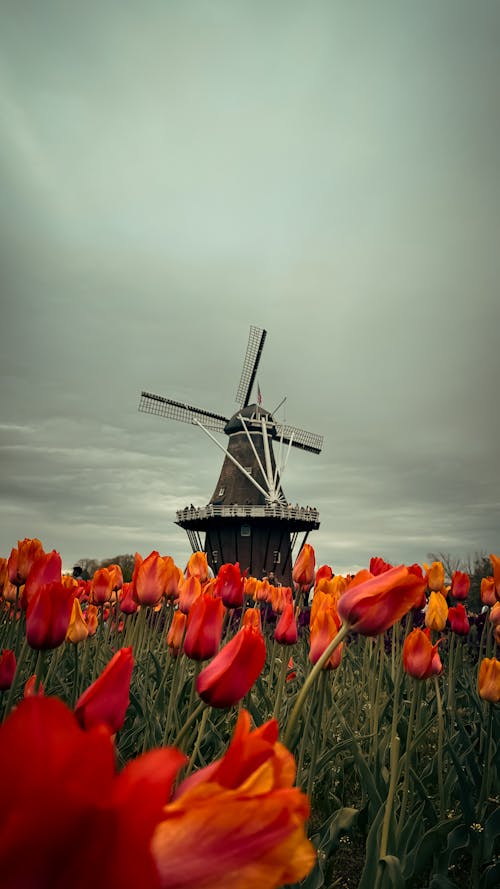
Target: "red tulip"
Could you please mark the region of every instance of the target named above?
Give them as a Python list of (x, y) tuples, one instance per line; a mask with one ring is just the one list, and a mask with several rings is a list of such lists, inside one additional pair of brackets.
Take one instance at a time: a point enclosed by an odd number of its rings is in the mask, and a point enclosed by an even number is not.
[(274, 638), (278, 643), (286, 645), (292, 645), (296, 643), (298, 638), (298, 633), (293, 603), (287, 603), (276, 626), (274, 634)]
[(470, 629), (470, 625), (465, 608), (461, 603), (456, 606), (448, 608), (448, 619), (452, 631), (460, 635), (467, 635)]
[(377, 576), (391, 569), (393, 566), (380, 557), (379, 556), (370, 558), (369, 570), (372, 575)]
[(137, 612), (139, 606), (133, 595), (133, 584), (130, 582), (125, 582), (122, 587), (121, 594), (119, 598), (119, 606), (122, 613), (127, 615)]
[(16, 672), (16, 657), (14, 651), (5, 649), (0, 656), (0, 691), (4, 691), (10, 689)]
[(44, 585), (33, 595), (28, 605), (26, 616), (26, 638), (31, 648), (39, 650), (57, 648), (65, 639), (71, 617), (74, 597), (74, 590), (66, 588), (61, 582), (52, 582)]
[(315, 580), (315, 585), (316, 587), (321, 579), (331, 580), (333, 576), (332, 568), (327, 565), (323, 565), (316, 571)]
[(60, 554), (54, 550), (49, 553), (40, 555), (33, 563), (29, 571), (21, 596), (21, 602), (23, 609), (26, 609), (33, 595), (45, 584), (56, 582), (62, 583), (62, 563)]
[(341, 597), (338, 604), (338, 612), (343, 621), (347, 623), (352, 630), (362, 634), (371, 636), (384, 632), (420, 601), (426, 583), (419, 569), (415, 566), (407, 567), (402, 565), (393, 568), (377, 576), (373, 576), (366, 570), (358, 572)]
[(88, 729), (98, 725), (105, 724), (113, 735), (123, 726), (129, 702), (129, 691), (134, 661), (131, 647), (120, 649), (114, 656), (97, 679), (81, 696), (75, 706), (75, 715), (82, 728)]
[(155, 827), (164, 817), (164, 807), (169, 797), (174, 779), (185, 758), (179, 751), (172, 749), (157, 750), (140, 757), (116, 774), (114, 746), (108, 731), (100, 727), (83, 732), (72, 713), (60, 700), (49, 697), (33, 697), (22, 700), (0, 728), (0, 761), (10, 766), (2, 772), (0, 818), (0, 872), (2, 885), (16, 889), (32, 887), (58, 889), (105, 889), (159, 889), (158, 871), (152, 855), (151, 840)]
[(188, 615), (186, 634), (184, 640), (184, 653), (190, 658), (196, 660), (206, 660), (213, 657), (217, 653), (221, 638), (223, 621), (225, 609), (222, 600), (203, 593), (193, 604)]
[(450, 593), (453, 598), (460, 600), (465, 600), (468, 595), (470, 587), (470, 577), (466, 572), (454, 571), (451, 578), (451, 586)]
[(262, 633), (249, 626), (244, 626), (219, 652), (207, 667), (203, 669), (197, 678), (196, 687), (199, 695), (205, 703), (221, 708), (229, 707), (241, 700), (248, 692), (262, 671), (266, 656), (266, 647)]
[(406, 638), (403, 648), (403, 665), (406, 672), (415, 678), (420, 679), (425, 679), (442, 672), (442, 664), (438, 652), (439, 641), (434, 646), (430, 640), (430, 629), (421, 630), (416, 628)]
[(244, 579), (241, 575), (239, 563), (232, 564), (223, 564), (219, 570), (215, 587), (215, 595), (219, 596), (227, 608), (237, 608), (243, 606), (244, 596)]

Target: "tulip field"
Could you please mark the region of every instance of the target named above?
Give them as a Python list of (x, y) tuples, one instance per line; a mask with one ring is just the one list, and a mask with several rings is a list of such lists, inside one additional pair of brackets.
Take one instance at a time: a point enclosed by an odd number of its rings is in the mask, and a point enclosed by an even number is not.
[(132, 580), (125, 583), (119, 565), (98, 568), (88, 581), (63, 574), (58, 550), (46, 551), (38, 539), (24, 539), (0, 560), (0, 885), (6, 889), (203, 889), (291, 889), (494, 889), (500, 882), (500, 557), (490, 555), (491, 574), (481, 580), (481, 612), (468, 609), (469, 575), (456, 570), (448, 578), (442, 564), (391, 566), (378, 556), (355, 575), (339, 575), (327, 565), (316, 567), (313, 547), (304, 544), (293, 569), (293, 587), (282, 587), (242, 574), (239, 565), (226, 565), (212, 578), (204, 553), (193, 553), (182, 570), (169, 556), (136, 554)]

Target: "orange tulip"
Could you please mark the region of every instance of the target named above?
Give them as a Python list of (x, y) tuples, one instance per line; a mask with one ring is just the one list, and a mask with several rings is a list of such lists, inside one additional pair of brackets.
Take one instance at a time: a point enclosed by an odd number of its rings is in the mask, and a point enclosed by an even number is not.
[(262, 632), (261, 618), (261, 614), (259, 608), (247, 608), (243, 616), (242, 626), (252, 627), (255, 631)]
[(425, 581), (417, 565), (408, 567), (402, 565), (388, 570), (379, 575), (373, 576), (366, 569), (357, 573), (338, 602), (338, 612), (343, 621), (349, 625), (351, 629), (364, 635), (376, 635), (385, 631), (420, 602), (425, 585)]
[(496, 596), (500, 601), (500, 557), (499, 557), (491, 553), (489, 557), (492, 564)]
[(110, 601), (113, 588), (113, 573), (106, 567), (95, 570), (91, 583), (90, 599), (93, 605), (101, 606)]
[(442, 664), (438, 652), (438, 648), (439, 642), (433, 645), (430, 639), (430, 629), (422, 630), (415, 628), (406, 638), (403, 648), (403, 664), (405, 672), (417, 679), (425, 679), (435, 675), (439, 675), (442, 671)]
[(184, 579), (182, 571), (176, 565), (173, 559), (169, 556), (164, 556), (163, 559), (167, 569), (164, 594), (167, 599), (174, 600), (178, 598), (179, 592), (179, 585), (182, 581)]
[(167, 634), (166, 641), (170, 653), (172, 657), (177, 657), (182, 648), (183, 639), (187, 620), (187, 615), (178, 610), (174, 612), (171, 624)]
[(333, 576), (332, 568), (328, 565), (324, 565), (317, 569), (315, 577), (315, 586), (317, 587), (319, 581), (324, 579), (331, 580)]
[(85, 613), (85, 618), (88, 630), (89, 636), (94, 636), (97, 630), (98, 626), (99, 618), (99, 614), (97, 606), (89, 604)]
[(288, 602), (285, 606), (279, 621), (277, 623), (274, 634), (274, 638), (279, 644), (292, 645), (296, 643), (298, 638), (298, 632), (293, 602)]
[(271, 606), (273, 611), (277, 614), (281, 614), (289, 603), (293, 603), (293, 597), (291, 587), (276, 586), (271, 586)]
[(439, 592), (445, 586), (444, 567), (440, 561), (434, 561), (431, 566), (428, 572), (427, 582), (428, 588), (431, 591)]
[(250, 689), (262, 671), (266, 656), (266, 647), (262, 633), (257, 631), (252, 626), (243, 626), (227, 644), (221, 649), (208, 666), (204, 668), (198, 676), (196, 682), (196, 688), (203, 701), (212, 706), (222, 708), (230, 707), (244, 697)]
[(205, 583), (208, 579), (209, 575), (207, 557), (205, 552), (198, 551), (192, 554), (188, 562), (186, 569), (186, 576), (196, 577), (201, 583)]
[(171, 803), (164, 809), (164, 820), (157, 826), (151, 847), (159, 872), (162, 889), (219, 889), (225, 885), (236, 889), (273, 889), (302, 880), (314, 866), (315, 852), (304, 832), (304, 824), (309, 812), (307, 798), (294, 786), (295, 766), (293, 757), (277, 740), (278, 728), (274, 719), (251, 732), (249, 714), (241, 710), (231, 745), (222, 759), (197, 772), (182, 782)]
[(244, 591), (245, 595), (250, 597), (255, 598), (255, 594), (258, 582), (259, 582), (254, 576), (248, 576), (244, 578)]
[(425, 617), (425, 626), (431, 629), (441, 631), (444, 629), (448, 615), (448, 606), (446, 600), (442, 594), (434, 591), (430, 593), (428, 605)]
[(18, 545), (17, 549), (13, 549), (9, 558), (9, 566), (10, 580), (14, 585), (19, 586), (25, 583), (32, 565), (40, 556), (45, 555), (41, 541), (36, 538), (32, 539), (26, 538), (22, 541), (18, 541)]
[(495, 582), (494, 577), (490, 576), (481, 579), (480, 592), (481, 601), (483, 605), (490, 606), (494, 605), (497, 600), (495, 590)]
[(182, 581), (179, 588), (179, 608), (183, 613), (188, 614), (195, 601), (201, 594), (201, 584), (199, 579), (195, 575), (189, 576)]
[(492, 624), (496, 627), (500, 626), (500, 601), (497, 601), (492, 607), (489, 614), (489, 619)]
[(482, 699), (492, 703), (497, 703), (500, 699), (500, 661), (495, 658), (484, 658), (481, 662), (478, 675), (478, 688), (479, 694)]
[(112, 579), (112, 590), (117, 591), (122, 588), (123, 584), (123, 574), (120, 565), (116, 564), (112, 564), (108, 566)]
[(154, 606), (159, 602), (163, 595), (168, 578), (168, 566), (160, 555), (158, 551), (152, 551), (149, 556), (136, 566), (136, 570), (134, 570), (133, 584), (134, 594), (138, 603), (143, 606)]
[(113, 735), (123, 726), (129, 702), (129, 691), (134, 661), (131, 647), (120, 649), (112, 658), (96, 681), (83, 692), (76, 704), (74, 712), (79, 723), (86, 730), (95, 726), (102, 725), (107, 726)]
[[(310, 632), (310, 644), (309, 661), (314, 664), (319, 660), (328, 646), (336, 636), (341, 624), (334, 600), (330, 597), (320, 592), (313, 619), (311, 615)], [(323, 670), (336, 669), (341, 661), (344, 643), (340, 643), (334, 651), (329, 659), (323, 667)]]
[(80, 603), (77, 597), (73, 601), (72, 611), (70, 621), (66, 635), (66, 641), (74, 644), (78, 644), (88, 638), (89, 632), (88, 628), (83, 616)]
[(187, 620), (187, 627), (184, 642), (184, 653), (191, 659), (202, 661), (211, 658), (217, 653), (221, 639), (223, 622), (225, 610), (222, 600), (206, 594), (201, 594), (192, 605)]
[(470, 576), (465, 572), (455, 571), (452, 573), (450, 594), (454, 598), (460, 600), (466, 599), (468, 595), (470, 587)]
[(293, 581), (297, 588), (303, 591), (309, 590), (314, 580), (315, 558), (315, 553), (313, 547), (306, 543), (302, 548), (293, 567), (292, 576)]

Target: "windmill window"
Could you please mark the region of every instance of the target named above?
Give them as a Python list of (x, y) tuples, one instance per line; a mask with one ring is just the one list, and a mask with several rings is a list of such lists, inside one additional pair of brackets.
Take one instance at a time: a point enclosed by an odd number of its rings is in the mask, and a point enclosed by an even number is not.
[(221, 497), (225, 494), (225, 487), (223, 486), (221, 486), (218, 491), (218, 496)]
[(281, 555), (280, 551), (274, 551), (273, 556), (273, 561), (275, 565), (280, 564), (281, 559)]
[(252, 475), (252, 473), (253, 467), (251, 466), (247, 466), (249, 467), (245, 467), (246, 472), (250, 475)]
[(217, 550), (213, 550), (212, 553), (212, 559), (214, 563), (217, 563), (218, 561), (218, 552)]
[(241, 526), (240, 533), (242, 537), (250, 537), (251, 535), (251, 529), (250, 525), (246, 524), (245, 524)]

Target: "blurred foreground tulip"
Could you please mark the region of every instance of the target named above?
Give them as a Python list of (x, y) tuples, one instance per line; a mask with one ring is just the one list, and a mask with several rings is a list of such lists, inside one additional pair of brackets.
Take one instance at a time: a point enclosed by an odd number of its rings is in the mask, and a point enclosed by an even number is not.
[(224, 757), (183, 782), (169, 803), (176, 775), (186, 760), (181, 751), (166, 748), (143, 754), (116, 774), (113, 743), (108, 731), (102, 726), (83, 731), (70, 710), (56, 698), (34, 697), (22, 701), (0, 728), (0, 762), (8, 762), (0, 787), (0, 870), (3, 886), (13, 889), (142, 889), (217, 889), (228, 885), (233, 889), (273, 889), (302, 879), (314, 866), (315, 853), (303, 830), (309, 811), (307, 799), (294, 785), (295, 767), (292, 755), (277, 741), (277, 724), (272, 721), (251, 732), (248, 714), (241, 712), (231, 745)]
[(370, 559), (369, 570), (372, 575), (377, 576), (389, 570), (393, 567), (391, 564), (386, 562), (383, 558), (377, 556)]
[(250, 732), (250, 719), (247, 711), (241, 711), (230, 747), (221, 759), (183, 781), (170, 804), (165, 807), (164, 819), (155, 831), (152, 848), (159, 869), (162, 889), (218, 889), (229, 886), (233, 889), (273, 889), (302, 880), (313, 867), (315, 859), (314, 849), (304, 834), (304, 823), (308, 816), (309, 808), (307, 798), (293, 785), (295, 778), (295, 763), (292, 755), (277, 741), (278, 727), (275, 719)]
[(6, 691), (11, 687), (16, 671), (16, 657), (14, 651), (5, 649), (0, 656), (0, 691)]
[(44, 650), (58, 647), (65, 640), (72, 612), (74, 597), (74, 590), (66, 588), (61, 582), (52, 582), (44, 585), (34, 594), (29, 603), (26, 615), (26, 635), (27, 641), (31, 648), (38, 650)]
[(85, 690), (75, 705), (75, 715), (82, 728), (88, 729), (100, 725), (105, 725), (113, 735), (123, 726), (129, 701), (130, 684), (134, 662), (131, 647), (123, 648), (116, 653), (95, 682)]
[(442, 671), (442, 664), (438, 652), (438, 648), (439, 642), (433, 645), (430, 639), (430, 629), (423, 630), (416, 628), (406, 638), (403, 648), (403, 665), (406, 673), (418, 679), (426, 679), (435, 675), (439, 675)]
[(196, 681), (196, 689), (204, 702), (214, 707), (223, 708), (229, 707), (241, 700), (248, 692), (262, 671), (266, 656), (266, 647), (262, 633), (251, 626), (243, 626), (241, 630), (224, 646), (210, 663), (201, 671)]
[(338, 612), (343, 621), (354, 631), (366, 635), (378, 635), (386, 630), (421, 601), (426, 582), (417, 566), (406, 567), (402, 565), (388, 570), (375, 577), (365, 570), (358, 572), (338, 601)]
[(151, 836), (163, 813), (176, 774), (185, 758), (179, 751), (168, 749), (152, 752), (132, 762), (118, 776), (115, 769), (114, 748), (109, 732), (102, 727), (83, 731), (72, 713), (60, 700), (48, 697), (30, 697), (19, 704), (0, 729), (0, 761), (9, 763), (9, 769), (4, 771), (0, 788), (0, 870), (2, 887), (13, 889), (135, 889), (159, 889), (159, 877), (150, 849)]
[(478, 675), (478, 690), (481, 698), (491, 703), (497, 703), (500, 699), (500, 661), (495, 658), (484, 658), (480, 663)]
[(313, 547), (306, 543), (302, 548), (293, 567), (292, 578), (295, 585), (298, 589), (305, 591), (309, 590), (314, 580), (315, 560), (315, 553)]

